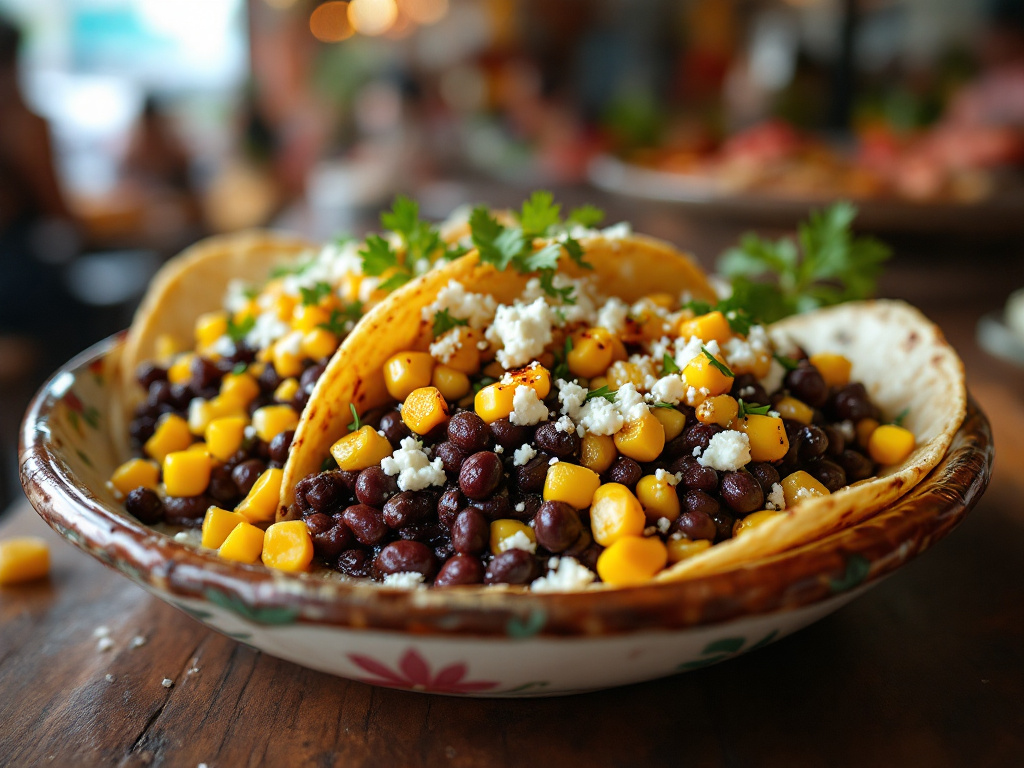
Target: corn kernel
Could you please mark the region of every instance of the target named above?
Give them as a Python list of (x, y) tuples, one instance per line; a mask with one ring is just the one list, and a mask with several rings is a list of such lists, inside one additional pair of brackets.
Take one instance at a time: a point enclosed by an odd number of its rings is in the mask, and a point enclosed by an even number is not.
[(728, 427), (738, 415), (738, 401), (729, 395), (724, 394), (706, 398), (696, 409), (696, 418), (703, 424), (715, 424), (722, 427)]
[(384, 364), (384, 376), (387, 389), (392, 398), (403, 402), (412, 391), (430, 384), (434, 362), (429, 353), (421, 352), (403, 352), (393, 356)]
[(298, 298), (281, 292), (274, 300), (273, 309), (276, 314), (277, 318), (283, 322), (289, 322), (292, 318), (294, 314), (294, 310), (298, 302)]
[(299, 376), (303, 371), (302, 358), (300, 354), (296, 354), (292, 349), (289, 342), (286, 337), (275, 342), (271, 349), (271, 360), (278, 375), (285, 377)]
[(38, 537), (27, 536), (23, 537), (14, 537), (0, 542), (0, 586), (27, 582), (43, 578), (48, 574), (50, 566), (50, 558), (48, 546), (44, 540)]
[(280, 494), (280, 490), (283, 477), (283, 470), (279, 468), (269, 468), (262, 473), (253, 485), (246, 497), (237, 505), (234, 511), (242, 515), (250, 522), (269, 522), (275, 518)]
[(518, 533), (524, 534), (532, 543), (536, 544), (536, 535), (533, 529), (521, 521), (510, 519), (501, 519), (490, 522), (490, 551), (495, 555), (501, 554), (507, 547), (504, 543)]
[(211, 420), (205, 431), (205, 440), (207, 449), (211, 455), (219, 461), (226, 462), (241, 447), (244, 437), (244, 430), (249, 423), (248, 419), (242, 416), (228, 416)]
[(227, 560), (243, 563), (255, 563), (259, 560), (263, 549), (264, 531), (249, 523), (240, 523), (230, 532), (218, 551), (220, 557)]
[(189, 382), (191, 378), (191, 366), (193, 359), (197, 356), (193, 353), (186, 353), (176, 357), (173, 363), (168, 370), (168, 381), (172, 384), (185, 384)]
[(459, 343), (449, 355), (447, 361), (439, 360), (449, 367), (467, 374), (474, 374), (480, 369), (480, 351), (475, 344), (483, 338), (480, 333), (464, 327), (451, 329), (446, 335), (459, 333)]
[(829, 495), (828, 489), (821, 483), (807, 472), (799, 470), (782, 479), (781, 484), (783, 489), (786, 507), (789, 508), (806, 499)]
[(855, 430), (857, 442), (860, 446), (866, 449), (869, 447), (871, 438), (873, 434), (880, 425), (878, 421), (872, 418), (865, 418), (858, 421), (855, 426)]
[(294, 308), (292, 315), (292, 328), (301, 333), (306, 334), (316, 329), (321, 325), (330, 322), (330, 314), (328, 310), (323, 307), (316, 305), (302, 305)]
[(314, 554), (312, 539), (303, 520), (276, 522), (267, 528), (263, 541), (262, 560), (265, 566), (289, 572), (299, 572), (308, 570)]
[(803, 424), (810, 424), (814, 418), (813, 409), (809, 406), (796, 398), (787, 396), (782, 398), (775, 406), (774, 410), (778, 412), (783, 419), (788, 419), (797, 421)]
[(220, 397), (225, 401), (232, 401), (239, 404), (243, 409), (260, 394), (260, 387), (255, 377), (246, 372), (236, 374), (229, 373), (223, 377), (220, 389)]
[(739, 431), (747, 434), (750, 446), (751, 460), (756, 461), (775, 461), (783, 458), (789, 450), (789, 441), (782, 419), (766, 415), (748, 414), (736, 423), (735, 428)]
[(499, 419), (506, 418), (511, 414), (514, 408), (513, 402), (515, 391), (515, 385), (507, 385), (499, 383), (494, 383), (480, 389), (477, 393), (474, 400), (474, 409), (484, 422), (489, 424)]
[(666, 547), (659, 538), (644, 538), (636, 536), (627, 536), (616, 541), (605, 549), (597, 559), (597, 571), (603, 582), (611, 586), (622, 587), (638, 585), (647, 582), (667, 564), (668, 555)]
[(640, 417), (629, 422), (614, 435), (614, 443), (619, 453), (640, 462), (654, 461), (661, 453), (664, 448), (666, 435), (660, 421), (648, 411)]
[(648, 520), (654, 522), (661, 518), (666, 518), (671, 521), (679, 517), (680, 511), (680, 504), (676, 489), (665, 480), (660, 480), (654, 475), (647, 475), (640, 479), (636, 487), (636, 497), (644, 509)]
[[(620, 360), (612, 363), (608, 368), (605, 374), (607, 380), (607, 384), (612, 390), (617, 390), (627, 383), (631, 383), (638, 389), (642, 388), (645, 380), (645, 374), (637, 364)], [(599, 388), (591, 381), (591, 389)]]
[(499, 380), (504, 376), (506, 369), (501, 364), (496, 361), (493, 361), (484, 367), (482, 373), (487, 377)]
[(605, 472), (612, 464), (617, 456), (613, 438), (608, 435), (599, 435), (587, 432), (583, 437), (581, 448), (581, 465), (599, 474)]
[(666, 442), (673, 440), (681, 434), (685, 426), (686, 420), (685, 414), (674, 408), (660, 408), (652, 408), (652, 413), (661, 424), (664, 430)]
[(672, 563), (676, 563), (694, 556), (708, 549), (712, 545), (711, 541), (704, 539), (692, 540), (684, 538), (670, 539), (667, 543), (668, 562)]
[(671, 310), (675, 303), (675, 299), (671, 294), (664, 292), (650, 294), (644, 298), (656, 306), (666, 310)]
[(409, 429), (418, 434), (423, 435), (428, 433), (447, 419), (448, 415), (448, 408), (444, 398), (438, 389), (431, 386), (426, 386), (415, 390), (407, 396), (402, 407), (401, 416), (403, 421)]
[(298, 424), (299, 416), (291, 406), (282, 404), (265, 406), (254, 411), (252, 415), (252, 425), (260, 439), (268, 443), (276, 436), (282, 432), (295, 429)]
[(190, 402), (188, 412), (188, 426), (193, 435), (203, 435), (210, 422), (214, 419), (226, 416), (244, 415), (246, 411), (246, 405), (232, 398), (226, 398), (218, 396), (208, 401), (196, 398)]
[(434, 368), (431, 382), (434, 387), (438, 389), (447, 402), (456, 402), (469, 393), (471, 386), (468, 376), (463, 372), (445, 365), (439, 365)]
[(237, 526), (248, 521), (243, 515), (214, 506), (210, 506), (207, 510), (202, 523), (202, 530), (201, 546), (212, 549), (216, 549), (220, 547), (231, 532)]
[(163, 480), (166, 492), (169, 496), (184, 497), (199, 495), (205, 491), (209, 483), (212, 464), (209, 456), (204, 452), (187, 450), (168, 453), (163, 460)]
[(612, 358), (613, 363), (619, 361), (624, 361), (628, 359), (628, 352), (622, 340), (618, 335), (611, 334)]
[(543, 490), (543, 500), (548, 501), (561, 501), (567, 503), (577, 509), (584, 509), (591, 505), (591, 501), (600, 484), (600, 479), (597, 473), (585, 467), (560, 461), (548, 467)]
[(551, 384), (551, 378), (549, 370), (540, 364), (532, 365), (507, 372), (512, 380), (512, 387), (521, 385), (533, 388), (541, 400), (546, 398), (550, 392)]
[(646, 517), (639, 501), (626, 486), (616, 483), (605, 483), (594, 492), (590, 508), (591, 528), (594, 540), (599, 544), (606, 547), (625, 537), (639, 536), (644, 530), (646, 523)]
[(785, 514), (784, 512), (773, 510), (761, 510), (749, 514), (745, 517), (738, 519), (734, 522), (732, 532), (734, 538), (755, 528), (760, 526), (774, 518)]
[(842, 355), (831, 353), (819, 353), (810, 356), (809, 361), (819, 372), (824, 380), (826, 385), (830, 387), (842, 387), (849, 383), (852, 366), (851, 361)]
[(314, 328), (303, 335), (300, 349), (304, 355), (315, 360), (323, 360), (333, 355), (339, 345), (339, 339), (334, 333), (322, 328)]
[(175, 414), (166, 414), (159, 421), (153, 435), (144, 443), (144, 452), (149, 456), (160, 463), (168, 453), (185, 450), (192, 441), (192, 436), (187, 421)]
[(379, 465), (381, 460), (392, 455), (392, 447), (388, 441), (369, 425), (364, 425), (359, 429), (343, 437), (333, 444), (330, 450), (340, 469), (348, 471), (361, 470), (371, 466)]
[[(693, 387), (698, 390), (707, 389), (707, 395), (711, 396), (728, 393), (732, 387), (733, 377), (727, 375), (717, 368), (703, 352), (691, 360), (684, 368), (682, 374), (688, 386)], [(723, 362), (720, 355), (715, 358), (721, 363)]]
[(738, 357), (736, 361), (730, 360), (730, 365), (731, 369), (734, 374), (742, 374), (747, 373), (751, 374), (758, 379), (764, 379), (770, 372), (773, 359), (770, 349), (752, 349), (749, 357), (746, 356)]
[(225, 312), (219, 311), (200, 315), (195, 322), (194, 334), (197, 348), (203, 349), (212, 345), (227, 332), (227, 316)]
[(607, 329), (597, 327), (578, 332), (573, 334), (573, 345), (567, 356), (567, 362), (569, 370), (574, 376), (588, 378), (602, 374), (612, 362), (613, 348), (611, 340), (612, 336)]
[(139, 458), (133, 458), (119, 466), (111, 476), (110, 482), (119, 494), (126, 497), (134, 488), (141, 487), (155, 490), (159, 482), (160, 466), (154, 462)]
[(702, 340), (705, 344), (713, 340), (722, 346), (733, 337), (732, 330), (727, 319), (722, 312), (716, 310), (687, 320), (682, 320), (677, 327), (677, 335), (685, 339), (695, 336)]
[(275, 401), (288, 403), (292, 401), (298, 391), (299, 385), (298, 378), (290, 377), (283, 380), (274, 391), (273, 398)]
[(912, 432), (900, 426), (887, 424), (880, 426), (872, 432), (868, 445), (868, 452), (874, 462), (883, 465), (894, 465), (903, 462), (915, 448), (917, 442)]

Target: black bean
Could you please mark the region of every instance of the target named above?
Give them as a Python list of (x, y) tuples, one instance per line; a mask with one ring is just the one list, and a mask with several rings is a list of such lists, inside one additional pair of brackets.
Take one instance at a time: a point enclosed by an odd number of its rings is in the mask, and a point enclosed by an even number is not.
[(828, 445), (825, 453), (830, 456), (840, 456), (845, 449), (846, 445), (846, 441), (841, 430), (834, 426), (825, 424), (820, 427), (825, 433), (828, 440)]
[(669, 471), (674, 474), (678, 473), (682, 475), (681, 484), (685, 488), (703, 491), (710, 494), (717, 490), (719, 481), (718, 474), (714, 468), (702, 466), (692, 455), (685, 455), (673, 462), (670, 466)]
[(452, 526), (460, 510), (464, 508), (466, 504), (465, 499), (457, 487), (448, 487), (442, 494), (437, 505), (437, 512), (438, 518), (442, 525), (448, 528)]
[(125, 502), (125, 507), (128, 512), (141, 522), (145, 524), (153, 524), (158, 522), (164, 517), (164, 506), (158, 494), (153, 490), (143, 487), (137, 487), (128, 493)]
[(523, 585), (532, 581), (536, 576), (537, 569), (535, 557), (529, 552), (518, 549), (509, 549), (493, 558), (485, 569), (484, 584), (506, 584)]
[(434, 522), (426, 522), (422, 523), (406, 525), (397, 529), (397, 534), (400, 539), (424, 542), (429, 543), (440, 540), (443, 532), (442, 526), (438, 523)]
[(747, 471), (757, 479), (765, 496), (772, 492), (772, 486), (780, 482), (780, 475), (776, 468), (771, 464), (764, 462), (752, 462), (746, 466)]
[(470, 502), (471, 506), (479, 510), (490, 520), (506, 519), (512, 517), (512, 506), (505, 488), (500, 491), (489, 498), (481, 500), (473, 500)]
[(154, 382), (149, 388), (147, 402), (150, 406), (155, 407), (162, 405), (170, 405), (172, 397), (171, 392), (172, 388), (170, 383), (165, 378)]
[(720, 503), (718, 499), (710, 494), (700, 490), (689, 490), (684, 493), (681, 499), (684, 512), (689, 513), (698, 513), (711, 517), (720, 510)]
[(313, 513), (304, 518), (304, 522), (310, 535), (314, 537), (325, 532), (335, 525), (336, 521), (330, 516), (322, 513)]
[(371, 575), (372, 567), (372, 560), (369, 554), (365, 550), (355, 548), (344, 551), (338, 556), (336, 566), (337, 570), (349, 576), (356, 578), (366, 578)]
[(392, 446), (397, 448), (400, 444), (402, 439), (411, 436), (411, 431), (405, 424), (401, 417), (400, 411), (393, 410), (386, 413), (381, 417), (379, 428)]
[(231, 476), (231, 471), (222, 466), (216, 466), (211, 469), (210, 480), (207, 489), (207, 493), (216, 501), (223, 506), (228, 504), (236, 499), (241, 495), (237, 486)]
[(316, 511), (328, 513), (338, 510), (349, 497), (348, 489), (344, 479), (340, 477), (338, 471), (328, 471), (316, 474), (304, 492), (305, 501)]
[(874, 464), (866, 456), (852, 449), (848, 449), (843, 451), (841, 455), (836, 458), (836, 463), (844, 470), (847, 482), (852, 483), (871, 477), (875, 474)]
[[(299, 387), (294, 394), (290, 403), (297, 412), (303, 412), (309, 400), (311, 392), (301, 387)], [(262, 400), (264, 396), (262, 396), (256, 400)], [(250, 413), (253, 407), (250, 404)]]
[(450, 539), (443, 539), (439, 543), (434, 541), (434, 554), (439, 563), (443, 563), (457, 554)]
[(333, 470), (332, 473), (352, 495), (354, 495), (360, 472), (356, 470)]
[(680, 515), (673, 523), (672, 530), (680, 533), (690, 540), (707, 540), (712, 541), (716, 538), (718, 529), (710, 514), (704, 511), (687, 511)]
[(534, 528), (538, 544), (553, 553), (562, 553), (576, 542), (582, 530), (582, 526), (578, 512), (573, 507), (566, 503), (557, 501), (546, 501), (540, 506), (534, 518)]
[(420, 542), (403, 540), (390, 543), (383, 548), (377, 556), (374, 563), (374, 570), (382, 575), (413, 572), (423, 574), (425, 578), (431, 576), (436, 568), (436, 561), (433, 553), (427, 546)]
[(579, 536), (575, 542), (562, 552), (562, 555), (576, 558), (581, 563), (580, 554), (593, 544), (593, 540), (591, 535), (587, 528), (583, 527)]
[(352, 532), (358, 542), (366, 546), (373, 546), (381, 542), (388, 533), (388, 527), (385, 523), (381, 511), (364, 504), (357, 504), (347, 507), (342, 514), (342, 519)]
[(454, 549), (461, 554), (476, 555), (485, 551), (489, 542), (489, 525), (487, 519), (478, 509), (468, 508), (459, 513), (451, 529), (451, 538)]
[(448, 439), (468, 454), (488, 449), (492, 442), (492, 434), (483, 420), (475, 413), (471, 411), (463, 411), (452, 416), (447, 426)]
[[(526, 522), (533, 518), (543, 502), (543, 500), (540, 494), (532, 493), (518, 496), (518, 501), (510, 500), (512, 508), (508, 514), (511, 518)], [(520, 505), (523, 509), (517, 509)]]
[(454, 442), (448, 441), (443, 441), (434, 446), (433, 451), (433, 457), (442, 459), (443, 470), (457, 476), (467, 455)]
[(258, 351), (243, 342), (235, 342), (232, 346), (232, 352), (223, 359), (227, 362), (231, 364), (232, 368), (239, 363), (252, 363), (255, 359)]
[(544, 486), (551, 456), (545, 453), (540, 453), (525, 464), (515, 468), (516, 478), (516, 486), (522, 493), (540, 493)]
[(479, 559), (465, 555), (457, 555), (447, 560), (440, 570), (434, 582), (434, 587), (448, 587), (478, 584), (482, 583), (484, 578), (484, 567)]
[(609, 482), (613, 482), (621, 484), (633, 490), (642, 476), (642, 469), (636, 461), (630, 458), (623, 456), (619, 456), (613, 463), (606, 473)]
[(374, 465), (359, 472), (355, 487), (355, 495), (359, 502), (378, 508), (382, 508), (386, 502), (398, 492), (397, 478), (393, 476), (388, 476), (381, 467)]
[(270, 460), (278, 466), (282, 466), (286, 463), (290, 446), (295, 434), (293, 430), (286, 430), (276, 435), (269, 443), (269, 454)]
[(345, 550), (351, 547), (354, 543), (354, 534), (343, 520), (332, 520), (332, 525), (324, 531), (311, 536), (315, 554), (323, 559), (332, 559), (337, 557)]
[(180, 384), (172, 384), (171, 389), (171, 395), (170, 404), (178, 411), (183, 411), (187, 409), (192, 398), (192, 394), (187, 385), (178, 383)]
[(156, 419), (150, 416), (140, 416), (135, 418), (130, 422), (129, 431), (133, 443), (140, 446), (146, 442), (154, 433), (156, 425)]
[(726, 510), (721, 509), (710, 516), (716, 527), (715, 543), (732, 538), (732, 531), (735, 521), (735, 517)]
[(273, 366), (269, 364), (264, 367), (264, 369), (259, 376), (258, 381), (262, 393), (267, 394), (274, 392), (281, 383), (282, 379), (278, 374)]
[(508, 418), (503, 418), (490, 423), (490, 429), (495, 441), (506, 449), (515, 449), (530, 441), (534, 433), (534, 428), (530, 426), (516, 425), (511, 423)]
[(715, 424), (705, 424), (697, 422), (683, 434), (684, 440), (684, 446), (686, 454), (692, 456), (695, 448), (700, 448), (702, 453), (707, 449), (711, 439), (713, 436), (723, 431), (723, 428)]
[(790, 391), (792, 395), (813, 408), (819, 408), (824, 405), (828, 397), (828, 389), (820, 372), (809, 363), (802, 362), (798, 367), (788, 372), (784, 379), (784, 385)]
[(829, 409), (837, 421), (846, 420), (856, 422), (861, 419), (873, 417), (876, 411), (863, 384), (854, 382), (836, 391), (831, 400)]
[(197, 392), (217, 385), (222, 377), (223, 373), (214, 362), (204, 357), (196, 355), (192, 360), (189, 368), (191, 377), (190, 380), (190, 386)]
[[(270, 405), (274, 402), (270, 394), (261, 394), (248, 403), (246, 407), (248, 413), (251, 418), (254, 413), (261, 408)], [(300, 407), (295, 410), (301, 410), (301, 407)]]
[(723, 501), (733, 510), (743, 515), (764, 508), (764, 494), (760, 485), (756, 478), (747, 472), (731, 471), (723, 474), (721, 479), (719, 493)]
[(477, 500), (483, 499), (491, 495), (501, 483), (503, 475), (503, 468), (500, 459), (496, 453), (488, 451), (481, 451), (470, 456), (463, 462), (459, 475), (459, 487), (463, 494), (470, 499)]
[(820, 427), (810, 424), (802, 427), (798, 432), (799, 438), (799, 445), (797, 454), (798, 458), (802, 462), (809, 461), (822, 455), (826, 450), (828, 446), (828, 438), (825, 432)]
[(307, 391), (311, 392), (313, 388), (327, 367), (322, 363), (317, 363), (305, 369), (301, 375), (299, 380), (300, 388), (306, 389)]
[(405, 491), (392, 496), (383, 506), (383, 520), (388, 527), (397, 529), (405, 526), (422, 522), (432, 515), (436, 508), (434, 500), (430, 494), (412, 491)]
[(537, 427), (534, 439), (538, 448), (561, 459), (567, 459), (578, 457), (581, 445), (581, 440), (575, 431), (566, 432), (561, 429), (553, 422), (544, 422)]
[(764, 388), (753, 374), (746, 373), (737, 375), (734, 379), (731, 391), (730, 392), (731, 396), (737, 399), (743, 399), (744, 403), (751, 405), (766, 405), (770, 403), (770, 397)]
[(806, 471), (825, 486), (829, 491), (833, 493), (846, 485), (846, 474), (842, 467), (836, 463), (827, 459), (819, 459), (807, 464)]
[(141, 386), (145, 389), (150, 389), (155, 382), (167, 380), (167, 369), (153, 363), (145, 362), (138, 366), (136, 370), (136, 379)]
[(174, 525), (181, 525), (187, 527), (199, 527), (208, 508), (215, 505), (214, 500), (206, 494), (184, 497), (168, 497), (164, 499), (164, 516), (167, 523)]

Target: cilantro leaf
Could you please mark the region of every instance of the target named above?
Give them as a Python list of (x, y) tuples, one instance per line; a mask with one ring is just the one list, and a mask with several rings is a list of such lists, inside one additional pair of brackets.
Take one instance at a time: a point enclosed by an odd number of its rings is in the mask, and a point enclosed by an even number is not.
[(256, 320), (253, 315), (246, 315), (239, 323), (235, 323), (232, 318), (228, 318), (226, 332), (230, 339), (236, 344), (241, 343), (249, 333), (255, 326)]
[(290, 264), (282, 264), (272, 267), (269, 272), (269, 277), (272, 279), (284, 277), (290, 275), (300, 275), (312, 265), (313, 259), (306, 259)]
[(663, 375), (668, 375), (681, 372), (681, 370), (672, 356), (667, 351), (663, 357)]
[(410, 281), (413, 277), (410, 273), (403, 271), (398, 271), (379, 284), (378, 289), (385, 292), (390, 292)]
[(737, 296), (734, 291), (734, 295), (713, 305), (707, 302), (696, 300), (689, 301), (684, 307), (694, 312), (695, 316), (705, 315), (713, 311), (721, 311), (728, 322), (732, 331), (743, 336), (748, 336), (751, 327), (754, 323), (753, 319)]
[(442, 255), (443, 258), (450, 261), (458, 258), (466, 254), (469, 249), (459, 244), (453, 244), (446, 247)]
[(320, 468), (320, 472), (326, 472), (337, 468), (338, 466), (336, 461), (333, 456), (329, 454), (322, 462)]
[(724, 375), (734, 379), (734, 375), (730, 369), (723, 363), (713, 356), (707, 348), (703, 344), (700, 349), (710, 362), (712, 366)]
[(470, 217), (471, 238), (479, 253), (481, 262), (490, 264), (503, 271), (521, 255), (526, 242), (521, 231), (504, 227), (492, 216), (485, 207), (476, 207)]
[(451, 316), (450, 310), (446, 308), (436, 312), (433, 319), (433, 334), (435, 338), (440, 337), (448, 331), (458, 326), (468, 326), (468, 320)]
[(317, 305), (324, 298), (330, 295), (332, 291), (330, 284), (320, 281), (315, 283), (312, 288), (300, 287), (300, 292), (303, 306)]
[(738, 399), (738, 413), (737, 418), (744, 418), (747, 414), (762, 415), (767, 415), (771, 408), (772, 407), (768, 404), (760, 406), (748, 404), (741, 399)]
[(406, 239), (417, 230), (421, 223), (419, 217), (419, 206), (417, 202), (403, 195), (397, 195), (393, 202), (391, 211), (384, 211), (380, 217), (382, 225), (387, 229), (396, 233)]
[(593, 265), (585, 260), (583, 248), (576, 238), (566, 237), (562, 244), (570, 258), (579, 266), (586, 269), (593, 269)]
[(891, 424), (897, 426), (903, 426), (903, 422), (909, 414), (911, 408), (907, 407), (902, 410), (892, 421)]
[(399, 266), (398, 257), (387, 240), (378, 235), (370, 235), (365, 240), (363, 249), (358, 251), (363, 261), (363, 273), (369, 276), (380, 276), (388, 269)]
[(585, 228), (593, 228), (600, 224), (605, 218), (605, 212), (589, 203), (571, 210), (566, 223), (575, 224)]
[(236, 376), (243, 374), (247, 371), (248, 365), (243, 362), (238, 362), (232, 369), (231, 373)]
[(773, 355), (774, 359), (788, 371), (795, 370), (799, 365), (797, 360), (775, 353)]
[[(571, 285), (560, 288), (556, 288), (553, 282), (554, 270), (543, 270), (540, 274), (540, 287), (547, 295), (554, 298), (558, 298), (565, 304), (573, 305), (577, 302), (574, 296), (574, 286)], [(563, 312), (562, 317), (563, 323), (565, 318)]]
[(353, 421), (347, 425), (349, 430), (353, 432), (359, 430), (361, 426), (360, 418), (359, 417), (354, 404), (350, 403), (349, 407), (351, 413), (353, 417)]
[(615, 402), (617, 395), (617, 390), (610, 390), (607, 385), (602, 385), (602, 386), (594, 390), (589, 391), (586, 397), (586, 401), (599, 397), (607, 400), (610, 402)]
[(328, 331), (337, 336), (342, 337), (348, 334), (353, 324), (360, 319), (363, 313), (363, 307), (362, 302), (355, 301), (341, 310), (337, 309), (333, 309), (327, 322), (318, 324), (317, 327)]
[(565, 340), (564, 350), (561, 356), (556, 356), (556, 364), (553, 370), (553, 375), (556, 380), (561, 379), (566, 381), (570, 381), (570, 372), (568, 366), (568, 357), (573, 348), (572, 338), (567, 336)]
[(473, 390), (475, 394), (485, 387), (495, 383), (498, 380), (492, 377), (484, 376), (473, 384)]
[(654, 403), (648, 404), (653, 408), (674, 409), (677, 407), (671, 403), (658, 401)]
[(561, 224), (561, 206), (554, 202), (552, 192), (540, 190), (532, 193), (531, 197), (523, 203), (521, 211), (516, 214), (524, 234), (528, 237), (538, 237), (545, 236), (551, 228)]
[(247, 299), (251, 300), (255, 300), (260, 294), (260, 289), (255, 286), (248, 286), (243, 288), (241, 292), (243, 296)]

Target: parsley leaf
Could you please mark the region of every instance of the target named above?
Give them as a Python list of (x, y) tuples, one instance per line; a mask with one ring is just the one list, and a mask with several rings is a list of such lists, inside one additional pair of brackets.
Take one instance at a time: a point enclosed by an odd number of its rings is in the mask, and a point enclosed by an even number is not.
[(672, 356), (666, 352), (663, 357), (663, 375), (668, 375), (681, 372), (681, 370)]
[(774, 359), (788, 371), (795, 370), (799, 364), (795, 359), (775, 353), (773, 355)]
[(586, 401), (599, 397), (604, 398), (610, 402), (615, 402), (617, 395), (617, 390), (610, 390), (606, 384), (597, 389), (589, 391), (586, 397)]
[(585, 260), (583, 249), (578, 240), (570, 237), (566, 237), (562, 244), (570, 258), (579, 266), (586, 269), (593, 269), (593, 265)]
[(354, 323), (359, 320), (363, 313), (363, 307), (362, 302), (356, 301), (346, 306), (343, 310), (333, 309), (327, 322), (318, 324), (317, 327), (328, 331), (340, 337), (347, 335)]
[(604, 211), (590, 204), (586, 204), (572, 210), (567, 219), (567, 223), (574, 224), (587, 228), (592, 228), (598, 225), (604, 220), (605, 216)]
[(353, 421), (347, 425), (349, 430), (353, 432), (359, 430), (361, 426), (361, 423), (354, 404), (350, 403), (349, 407), (351, 413), (353, 417)]
[(719, 260), (719, 270), (732, 280), (737, 305), (764, 322), (773, 322), (785, 316), (847, 301), (867, 298), (873, 295), (883, 262), (891, 256), (889, 248), (873, 238), (854, 236), (850, 227), (857, 210), (850, 203), (841, 202), (821, 211), (812, 212), (808, 221), (800, 224), (796, 241), (786, 238), (773, 242), (749, 233), (742, 238), (739, 247), (729, 250)]
[(566, 381), (570, 381), (570, 372), (568, 366), (568, 357), (573, 348), (572, 337), (566, 337), (563, 354), (560, 357), (556, 355), (556, 364), (553, 370), (553, 375), (556, 380), (561, 379)]
[(236, 344), (241, 343), (247, 335), (255, 326), (256, 320), (253, 315), (246, 315), (239, 323), (235, 323), (232, 318), (228, 318), (226, 332), (230, 339)]
[(238, 362), (232, 369), (231, 374), (237, 376), (242, 374), (247, 371), (248, 365), (243, 362)]
[(732, 372), (727, 366), (712, 355), (706, 347), (702, 345), (701, 349), (703, 353), (714, 367), (720, 372), (727, 377), (734, 378), (734, 374)]
[(359, 253), (363, 261), (363, 273), (369, 276), (380, 276), (390, 268), (399, 266), (398, 257), (387, 240), (378, 235), (371, 235), (366, 238), (363, 248)]
[(312, 288), (300, 287), (300, 292), (303, 306), (317, 305), (324, 298), (330, 295), (332, 291), (330, 284), (321, 281), (315, 283)]
[(547, 235), (550, 229), (561, 223), (561, 206), (554, 202), (552, 192), (539, 190), (532, 193), (531, 197), (523, 203), (521, 211), (516, 214), (524, 234), (528, 237), (539, 237)]
[[(554, 270), (543, 270), (540, 275), (540, 287), (549, 296), (560, 299), (565, 304), (573, 305), (577, 302), (574, 296), (574, 286), (570, 285), (562, 288), (556, 288), (553, 283)], [(562, 318), (564, 323), (564, 312)]]
[(451, 316), (450, 310), (446, 308), (436, 312), (433, 319), (433, 334), (435, 338), (440, 337), (448, 331), (458, 326), (468, 326), (468, 320)]
[(649, 404), (651, 408), (675, 409), (676, 406), (671, 403), (665, 402), (657, 402)]
[(747, 414), (762, 415), (767, 415), (771, 408), (772, 407), (768, 404), (761, 406), (752, 405), (745, 403), (742, 399), (738, 399), (738, 413), (737, 418), (744, 418)]

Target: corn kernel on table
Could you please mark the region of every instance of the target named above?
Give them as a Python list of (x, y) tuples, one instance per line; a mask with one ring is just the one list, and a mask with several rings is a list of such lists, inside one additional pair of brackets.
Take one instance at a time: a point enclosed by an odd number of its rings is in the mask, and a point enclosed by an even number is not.
[[(779, 766), (820, 765), (1007, 766), (1024, 764), (1024, 480), (1024, 370), (985, 355), (974, 342), (974, 324), (1005, 288), (965, 264), (926, 269), (913, 264), (893, 267), (881, 292), (914, 301), (941, 324), (966, 361), (970, 390), (992, 421), (997, 456), (990, 489), (959, 529), (884, 582), (838, 612), (785, 640), (720, 665), (649, 683), (574, 697), (530, 700), (456, 699), (381, 689), (332, 677), (272, 658), (208, 630), (57, 538), (23, 501), (0, 519), (0, 537), (37, 534), (50, 540), (53, 561), (49, 579), (0, 589), (0, 765), (243, 766), (497, 766), (636, 765)], [(1008, 280), (1024, 281), (1020, 265)]]

